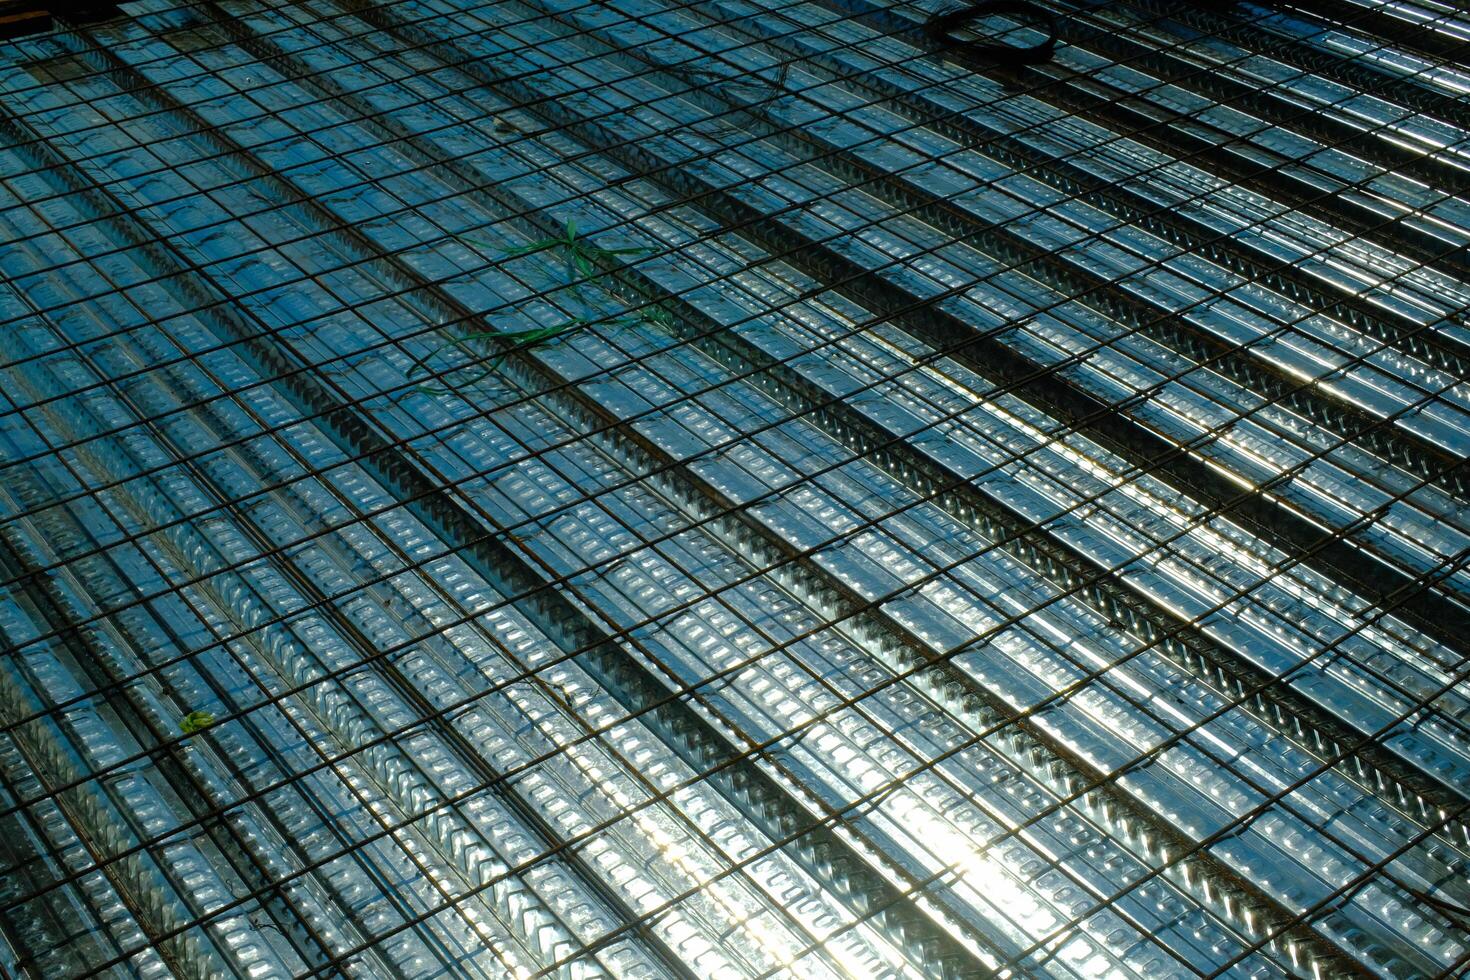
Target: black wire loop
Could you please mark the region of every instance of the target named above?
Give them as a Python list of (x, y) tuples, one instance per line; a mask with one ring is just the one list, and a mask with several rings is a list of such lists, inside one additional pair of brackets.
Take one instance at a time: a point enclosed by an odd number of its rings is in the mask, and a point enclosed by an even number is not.
[[(1048, 10), (1026, 0), (985, 0), (936, 13), (924, 25), (925, 34), (937, 45), (998, 64), (1030, 65), (1044, 63), (1054, 58), (1059, 29), (1055, 16)], [(1016, 45), (958, 38), (954, 33), (982, 18), (996, 14), (1023, 16), (1035, 26), (1039, 24), (1048, 33), (1045, 39), (1033, 45)]]

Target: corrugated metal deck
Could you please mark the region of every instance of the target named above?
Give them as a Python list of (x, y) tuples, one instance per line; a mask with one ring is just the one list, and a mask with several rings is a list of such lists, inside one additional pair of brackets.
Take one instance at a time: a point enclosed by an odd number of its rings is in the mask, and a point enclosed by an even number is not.
[(1000, 4), (974, 30), (1055, 51), (1018, 64), (924, 29), (936, 7), (871, 0), (200, 0), (142, 0), (101, 21), (53, 11), (58, 29), (0, 44), (0, 973), (55, 977), (1453, 977), (1470, 959), (1470, 15), (1437, 1)]

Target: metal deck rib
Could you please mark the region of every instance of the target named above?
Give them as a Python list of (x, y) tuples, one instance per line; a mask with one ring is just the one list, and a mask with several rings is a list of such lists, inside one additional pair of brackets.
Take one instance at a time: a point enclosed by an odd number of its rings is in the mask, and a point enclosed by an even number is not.
[(981, 58), (924, 30), (939, 5), (878, 0), (142, 0), (0, 46), (0, 976), (33, 977), (1062, 977), (1460, 977), (1470, 972), (1470, 125), (1470, 16), (1438, 0), (1179, 4), (1040, 0), (981, 20), (1004, 43), (1033, 44), (1054, 19), (1055, 55), (1026, 65)]

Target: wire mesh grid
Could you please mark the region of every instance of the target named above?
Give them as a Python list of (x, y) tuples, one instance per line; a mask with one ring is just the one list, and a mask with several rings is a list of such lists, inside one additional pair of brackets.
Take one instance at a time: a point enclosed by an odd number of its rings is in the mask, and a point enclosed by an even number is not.
[(56, 30), (0, 46), (0, 459), (0, 969), (11, 975), (478, 977), (1460, 976), (1470, 958), (1469, 306), (1470, 19), (1437, 2), (988, 4), (970, 30), (1041, 56), (1011, 58), (928, 28), (939, 7), (857, 0), (142, 1), (109, 20), (56, 15)]

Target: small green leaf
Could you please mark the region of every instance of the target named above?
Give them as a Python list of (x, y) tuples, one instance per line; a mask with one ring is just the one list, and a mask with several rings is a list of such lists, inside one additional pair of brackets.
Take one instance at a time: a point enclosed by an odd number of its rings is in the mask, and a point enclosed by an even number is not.
[(502, 249), (502, 254), (507, 257), (516, 257), (533, 254), (538, 252), (557, 247), (564, 244), (561, 239), (545, 239), (524, 245)]
[(215, 719), (212, 713), (200, 710), (191, 712), (183, 717), (179, 723), (180, 730), (186, 735), (192, 735), (214, 724)]
[(529, 340), (534, 341), (554, 334), (560, 328), (552, 327), (534, 327), (512, 330), (497, 330), (483, 331), (476, 335), (477, 339), (494, 339), (520, 341)]

